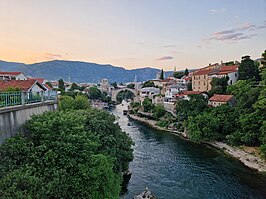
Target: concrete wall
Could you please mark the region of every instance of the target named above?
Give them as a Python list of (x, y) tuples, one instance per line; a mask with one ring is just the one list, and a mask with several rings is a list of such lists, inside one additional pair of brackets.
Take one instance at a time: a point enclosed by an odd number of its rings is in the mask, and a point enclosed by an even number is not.
[(56, 111), (57, 109), (57, 102), (53, 101), (46, 101), (48, 102), (40, 103), (30, 104), (23, 106), (19, 106), (4, 108), (0, 109), (0, 145), (4, 140), (5, 139), (14, 136), (19, 131), (23, 132), (22, 126), (27, 120), (31, 118), (32, 115), (38, 115), (43, 113), (47, 111)]

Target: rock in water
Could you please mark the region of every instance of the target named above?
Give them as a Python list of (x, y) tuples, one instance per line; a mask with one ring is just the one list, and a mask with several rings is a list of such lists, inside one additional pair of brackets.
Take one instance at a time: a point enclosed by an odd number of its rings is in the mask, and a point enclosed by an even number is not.
[(138, 195), (133, 198), (134, 199), (156, 199), (158, 198), (154, 196), (151, 192), (151, 190), (150, 192), (146, 186), (145, 191)]

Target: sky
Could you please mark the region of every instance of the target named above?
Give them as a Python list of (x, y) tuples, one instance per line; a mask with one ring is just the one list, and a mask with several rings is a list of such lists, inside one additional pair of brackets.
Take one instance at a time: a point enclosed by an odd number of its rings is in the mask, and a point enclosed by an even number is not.
[(171, 70), (176, 66), (177, 70), (187, 68), (196, 68), (205, 66), (209, 64), (223, 61), (240, 60), (243, 55), (249, 55), (254, 59), (261, 57), (262, 52), (266, 49), (266, 0), (141, 0), (0, 0), (0, 60), (28, 63), (33, 63), (52, 60), (75, 60), (120, 66), (128, 69), (148, 67)]

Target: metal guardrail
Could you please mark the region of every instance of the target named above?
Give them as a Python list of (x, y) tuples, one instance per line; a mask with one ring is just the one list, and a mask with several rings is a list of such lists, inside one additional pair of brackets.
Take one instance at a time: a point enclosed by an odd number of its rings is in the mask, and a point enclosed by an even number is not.
[(29, 92), (15, 91), (13, 92), (0, 92), (0, 108), (23, 105), (35, 103), (39, 103), (47, 101), (53, 101), (57, 100), (57, 91), (48, 91), (42, 92), (44, 91), (38, 92)]

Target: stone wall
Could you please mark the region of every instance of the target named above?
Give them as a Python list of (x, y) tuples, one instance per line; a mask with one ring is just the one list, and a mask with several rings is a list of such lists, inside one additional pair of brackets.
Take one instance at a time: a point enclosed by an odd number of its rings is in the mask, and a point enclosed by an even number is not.
[(29, 119), (30, 119), (32, 115), (38, 115), (43, 113), (47, 111), (56, 111), (57, 109), (57, 102), (55, 101), (49, 101), (41, 103), (30, 104), (23, 106), (17, 106), (5, 108), (1, 108), (0, 111), (0, 145), (4, 140), (5, 139), (14, 136), (17, 132), (21, 132), (24, 133), (24, 131), (22, 128), (23, 124)]

